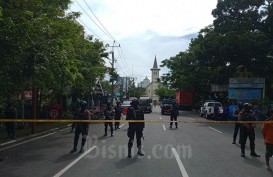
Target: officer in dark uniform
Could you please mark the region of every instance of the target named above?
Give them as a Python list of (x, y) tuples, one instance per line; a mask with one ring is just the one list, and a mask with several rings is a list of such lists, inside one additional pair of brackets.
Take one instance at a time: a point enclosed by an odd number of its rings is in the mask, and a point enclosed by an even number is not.
[[(72, 150), (71, 149), (71, 153), (73, 153), (77, 151), (77, 147), (80, 134), (82, 134), (82, 137), (81, 148), (79, 152), (80, 153), (84, 152), (84, 146), (86, 141), (87, 135), (88, 137), (89, 123), (87, 122), (77, 122), (75, 126), (76, 126), (74, 140), (74, 146)], [(78, 117), (77, 115), (78, 120), (89, 120), (91, 117), (91, 113), (86, 109), (87, 107), (87, 102), (83, 101), (81, 101), (80, 105), (80, 109)]]
[[(129, 137), (128, 148), (128, 158), (130, 158), (132, 157), (131, 150), (133, 145), (134, 139), (135, 134), (136, 134), (137, 144), (138, 149), (138, 153), (137, 154), (141, 156), (145, 156), (144, 155), (141, 149), (142, 142), (141, 144), (141, 139), (143, 136), (143, 130), (145, 126), (144, 122), (133, 122), (129, 122), (129, 127), (127, 131), (127, 136)], [(131, 103), (131, 105), (128, 109), (127, 115), (126, 116), (126, 120), (142, 120), (144, 121), (144, 114), (143, 110), (140, 109), (138, 105), (139, 105), (138, 101), (137, 100), (133, 100)]]
[(178, 113), (178, 107), (175, 101), (174, 102), (173, 100), (171, 109), (170, 122), (171, 120), (170, 124), (170, 128), (172, 128), (173, 122), (174, 121), (175, 121), (175, 125), (177, 129), (178, 127), (177, 119)]
[[(241, 137), (240, 128), (241, 124), (239, 123), (235, 123), (233, 138), (233, 140), (232, 144), (236, 144), (236, 140), (238, 132), (239, 132), (239, 144), (241, 141)], [(242, 104), (240, 104), (239, 103), (238, 108), (236, 108), (233, 112), (233, 117), (235, 121), (238, 121), (238, 117), (240, 112), (241, 112), (243, 108)]]
[[(16, 119), (17, 117), (17, 111), (13, 105), (12, 103), (9, 103), (5, 111), (4, 110), (5, 118), (8, 119)], [(15, 134), (16, 124), (15, 122), (6, 122), (6, 128), (8, 136), (6, 137), (14, 139), (15, 138)]]
[[(105, 120), (113, 120), (114, 114), (113, 108), (111, 107), (110, 102), (108, 102), (106, 108), (105, 107), (104, 112)], [(105, 132), (104, 136), (107, 136), (107, 132), (108, 126), (109, 124), (111, 131), (111, 135), (113, 138), (113, 122), (105, 122), (104, 124), (105, 128)]]
[[(241, 123), (241, 157), (245, 157), (245, 146), (247, 138), (248, 137), (249, 137), (250, 143), (250, 147), (251, 151), (250, 155), (254, 157), (260, 157), (260, 155), (256, 154), (255, 149), (255, 129), (254, 131), (256, 124), (254, 123)], [(251, 106), (249, 103), (245, 103), (243, 106), (243, 110), (239, 113), (239, 121), (256, 121), (256, 120), (251, 111)]]
[[(120, 120), (122, 115), (122, 107), (120, 106), (120, 102), (117, 102), (117, 104), (114, 108), (115, 112), (115, 120)], [(120, 129), (119, 127), (120, 123), (121, 122), (115, 122), (115, 130)]]

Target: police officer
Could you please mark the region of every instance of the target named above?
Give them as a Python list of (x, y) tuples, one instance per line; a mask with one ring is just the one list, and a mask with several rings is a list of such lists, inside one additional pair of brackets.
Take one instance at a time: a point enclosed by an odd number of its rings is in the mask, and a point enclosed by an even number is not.
[[(9, 103), (7, 106), (7, 107), (4, 112), (6, 120), (7, 119), (16, 119), (17, 117), (17, 111), (15, 107), (14, 107), (12, 103)], [(14, 139), (15, 137), (15, 132), (16, 126), (15, 122), (6, 122), (6, 126), (7, 134), (8, 134), (7, 138), (11, 138)]]
[[(133, 145), (134, 139), (135, 133), (136, 135), (138, 151), (137, 154), (141, 156), (145, 156), (144, 155), (141, 149), (142, 142), (141, 144), (141, 139), (143, 136), (143, 130), (145, 126), (144, 122), (129, 122), (129, 127), (127, 131), (127, 136), (129, 137), (128, 148), (128, 158), (130, 158), (132, 157), (131, 150)], [(144, 121), (144, 114), (143, 110), (140, 109), (138, 105), (139, 105), (138, 101), (136, 100), (132, 100), (131, 105), (128, 109), (127, 115), (126, 116), (126, 120), (140, 120)]]
[[(120, 120), (122, 115), (122, 109), (120, 105), (120, 102), (117, 102), (117, 104), (114, 108), (115, 112), (115, 120)], [(115, 130), (120, 129), (119, 124), (120, 126), (120, 122), (115, 122)]]
[[(107, 105), (105, 109), (104, 108), (104, 112), (105, 120), (113, 120), (114, 114), (113, 108), (111, 107), (110, 102), (107, 102)], [(113, 122), (105, 122), (104, 124), (105, 128), (105, 132), (104, 136), (107, 136), (107, 132), (108, 126), (109, 124), (111, 131), (111, 135), (113, 138)]]
[[(73, 153), (77, 151), (77, 147), (80, 134), (82, 134), (82, 137), (81, 148), (79, 152), (80, 153), (84, 152), (84, 147), (88, 133), (89, 127), (89, 123), (87, 122), (77, 122), (75, 126), (76, 126), (74, 140), (74, 146), (72, 150), (71, 149), (71, 153)], [(91, 117), (91, 113), (86, 109), (87, 107), (87, 102), (83, 101), (81, 101), (80, 105), (80, 109), (78, 117), (77, 115), (78, 120), (89, 120)]]
[(175, 121), (175, 125), (177, 129), (178, 127), (177, 119), (178, 113), (178, 107), (175, 101), (174, 102), (173, 100), (171, 109), (170, 122), (171, 120), (170, 124), (170, 128), (172, 128), (173, 122), (174, 121)]
[[(256, 124), (254, 123), (241, 123), (241, 157), (245, 157), (245, 146), (247, 138), (248, 137), (249, 137), (250, 143), (250, 147), (251, 151), (250, 155), (254, 157), (260, 157), (260, 155), (256, 154), (255, 149), (255, 129), (254, 131)], [(243, 110), (239, 113), (239, 121), (254, 121), (256, 120), (253, 115), (251, 111), (251, 106), (249, 103), (245, 103), (243, 106)]]
[[(241, 138), (240, 127), (241, 126), (240, 123), (235, 123), (233, 138), (233, 140), (232, 144), (236, 144), (236, 140), (238, 132), (239, 132), (239, 143), (241, 142)], [(233, 111), (233, 119), (236, 121), (238, 121), (238, 117), (240, 112), (241, 112), (243, 108), (242, 104), (239, 104), (237, 108)]]

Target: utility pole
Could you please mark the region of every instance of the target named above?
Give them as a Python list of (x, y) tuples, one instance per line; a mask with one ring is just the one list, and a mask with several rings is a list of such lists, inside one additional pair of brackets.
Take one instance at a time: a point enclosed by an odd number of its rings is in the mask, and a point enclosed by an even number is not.
[(120, 43), (118, 46), (114, 44), (116, 43), (115, 42), (114, 40), (113, 46), (108, 46), (111, 47), (112, 47), (112, 53), (111, 51), (112, 55), (111, 72), (112, 77), (111, 86), (111, 104), (113, 107), (114, 93), (114, 77), (113, 79), (114, 67), (115, 60), (114, 57), (114, 47), (119, 47), (120, 47)]

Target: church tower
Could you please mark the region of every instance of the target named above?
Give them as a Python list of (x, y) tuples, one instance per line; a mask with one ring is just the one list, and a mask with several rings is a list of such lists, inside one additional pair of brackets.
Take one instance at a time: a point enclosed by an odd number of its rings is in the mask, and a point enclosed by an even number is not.
[(155, 94), (155, 90), (158, 88), (159, 84), (159, 73), (160, 69), (158, 68), (156, 56), (155, 57), (153, 66), (154, 67), (150, 69), (151, 71), (152, 76), (151, 77), (150, 92), (150, 94), (149, 94), (151, 98), (153, 101), (154, 102), (158, 103), (159, 101), (159, 97)]
[(158, 82), (159, 77), (159, 73), (160, 69), (158, 68), (156, 56), (155, 57), (153, 66), (154, 67), (150, 69), (152, 72), (152, 78), (151, 76), (152, 80), (151, 82), (154, 83)]

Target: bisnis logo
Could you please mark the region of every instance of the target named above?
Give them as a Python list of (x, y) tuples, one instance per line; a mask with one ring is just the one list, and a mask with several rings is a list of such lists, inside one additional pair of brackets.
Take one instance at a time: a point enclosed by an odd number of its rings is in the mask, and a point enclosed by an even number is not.
[[(86, 148), (88, 149), (96, 145), (96, 148), (86, 156), (84, 157), (92, 159), (97, 158), (104, 158), (113, 159), (117, 158), (121, 159), (123, 158), (127, 158), (128, 154), (128, 145), (126, 144), (111, 144), (109, 145), (105, 139), (99, 141), (97, 136), (93, 136), (93, 137), (88, 139), (87, 141)], [(190, 159), (192, 156), (192, 149), (191, 145), (180, 145), (174, 146), (171, 144), (164, 145), (160, 144), (154, 144), (151, 149), (148, 149), (144, 147), (146, 146), (141, 146), (142, 153), (144, 153), (146, 158), (151, 159), (170, 159), (174, 158), (174, 155), (171, 148), (175, 148), (180, 158), (185, 159)], [(132, 156), (137, 155), (138, 148), (136, 147), (131, 149), (132, 151)]]

